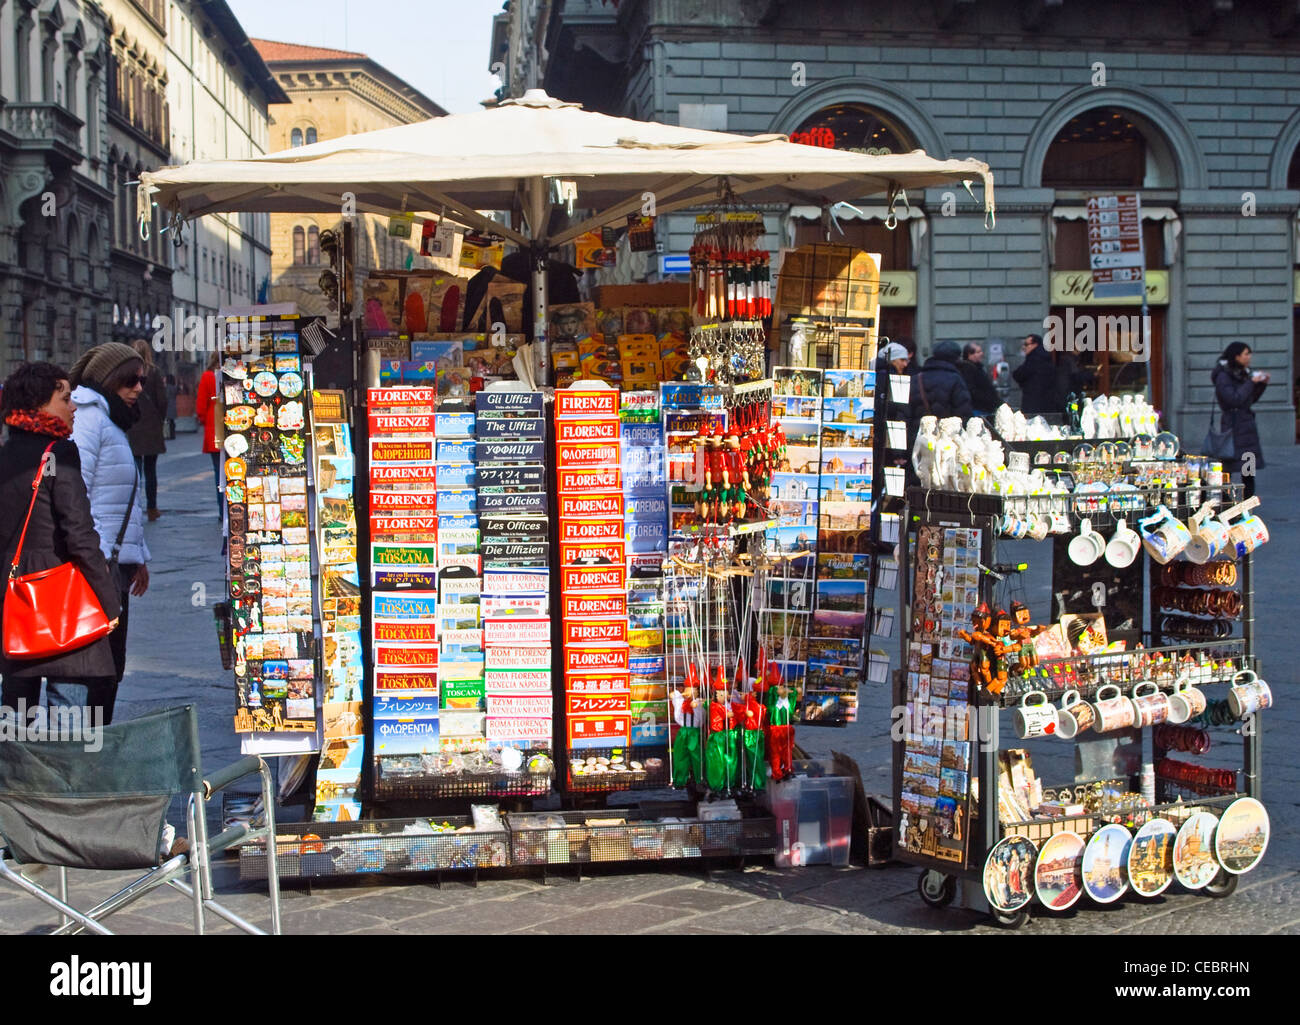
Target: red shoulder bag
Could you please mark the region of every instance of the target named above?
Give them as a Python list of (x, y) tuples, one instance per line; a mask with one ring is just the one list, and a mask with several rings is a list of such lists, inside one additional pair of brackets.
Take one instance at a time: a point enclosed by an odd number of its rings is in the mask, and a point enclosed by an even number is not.
[(2, 629), (4, 655), (12, 659), (35, 659), (53, 656), (80, 648), (109, 633), (112, 628), (93, 590), (78, 568), (71, 562), (20, 577), (17, 572), (26, 532), (53, 442), (44, 452), (32, 485), (32, 497), (8, 577), (4, 603)]

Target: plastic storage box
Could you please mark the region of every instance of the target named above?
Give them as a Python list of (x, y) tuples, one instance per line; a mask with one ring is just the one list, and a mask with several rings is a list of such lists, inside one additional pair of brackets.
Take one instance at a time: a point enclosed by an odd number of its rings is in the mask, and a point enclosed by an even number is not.
[(851, 777), (829, 776), (808, 777), (797, 776), (769, 786), (769, 800), (775, 822), (776, 842), (775, 863), (777, 867), (796, 867), (819, 864), (845, 867), (849, 865), (854, 793), (854, 781)]

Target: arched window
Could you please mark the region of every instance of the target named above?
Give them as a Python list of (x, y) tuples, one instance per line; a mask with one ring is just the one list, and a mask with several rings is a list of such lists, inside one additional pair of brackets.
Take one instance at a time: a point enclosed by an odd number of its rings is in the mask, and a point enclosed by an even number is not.
[(18, 25), (15, 43), (15, 69), (17, 81), (16, 97), (19, 102), (25, 102), (30, 98), (31, 64), (30, 60), (32, 24), (29, 17), (24, 16)]
[(1300, 189), (1300, 146), (1298, 146), (1292, 157), (1288, 170), (1287, 183), (1287, 190), (1293, 190)]
[(1053, 141), (1044, 160), (1042, 182), (1044, 187), (1062, 189), (1095, 188), (1142, 188), (1147, 176), (1147, 141), (1131, 116), (1118, 108), (1098, 107), (1075, 116), (1062, 128)]
[(306, 237), (304, 228), (300, 225), (293, 228), (293, 264), (300, 265), (305, 263), (305, 259)]
[(874, 108), (859, 103), (842, 103), (821, 110), (806, 119), (790, 136), (792, 142), (828, 148), (873, 154), (905, 153), (917, 148), (905, 130)]
[(290, 141), (291, 148), (297, 148), (303, 146), (303, 134), (300, 128), (295, 127), (291, 130)]
[(320, 265), (319, 227), (313, 225), (308, 230), (307, 263), (311, 265)]
[(311, 145), (317, 143), (317, 131), (315, 127), (308, 127), (306, 130), (306, 144)]

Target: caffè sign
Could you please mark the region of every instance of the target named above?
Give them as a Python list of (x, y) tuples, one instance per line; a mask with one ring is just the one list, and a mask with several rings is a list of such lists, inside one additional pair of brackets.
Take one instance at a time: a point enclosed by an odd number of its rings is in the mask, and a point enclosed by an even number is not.
[[(1091, 272), (1087, 270), (1054, 271), (1051, 276), (1051, 306), (1088, 305), (1137, 305), (1139, 300), (1132, 298), (1096, 298), (1093, 293)], [(1149, 305), (1169, 305), (1168, 270), (1147, 270), (1145, 274), (1146, 300)]]

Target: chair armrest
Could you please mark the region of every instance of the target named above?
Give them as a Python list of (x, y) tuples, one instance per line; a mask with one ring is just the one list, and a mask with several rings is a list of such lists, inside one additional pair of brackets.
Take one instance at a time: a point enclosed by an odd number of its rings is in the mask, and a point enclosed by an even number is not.
[(259, 756), (252, 755), (243, 758), (236, 762), (217, 771), (204, 779), (204, 799), (210, 799), (212, 795), (232, 783), (246, 776), (260, 772), (264, 763)]

